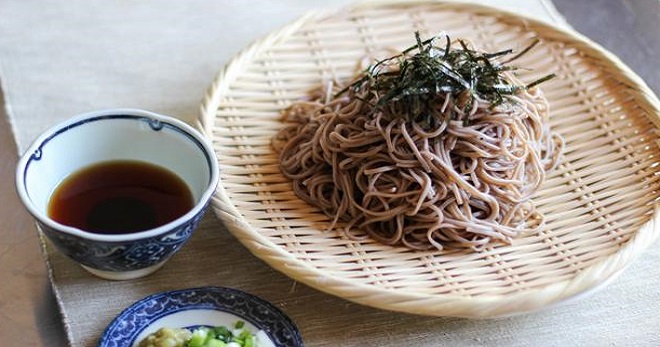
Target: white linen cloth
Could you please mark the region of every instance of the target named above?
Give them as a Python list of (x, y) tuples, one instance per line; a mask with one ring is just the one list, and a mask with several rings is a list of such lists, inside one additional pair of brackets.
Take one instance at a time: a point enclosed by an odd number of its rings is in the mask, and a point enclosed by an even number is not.
[[(293, 20), (309, 10), (323, 8), (338, 8), (350, 2), (345, 0), (318, 2), (299, 0), (267, 1), (228, 1), (194, 0), (186, 1), (6, 0), (0, 2), (0, 76), (13, 132), (20, 152), (43, 130), (73, 115), (92, 110), (121, 107), (135, 107), (175, 116), (191, 123), (197, 115), (200, 100), (217, 72), (233, 55), (253, 41)], [(660, 251), (657, 246), (650, 249), (608, 286), (591, 296), (542, 311), (515, 317), (490, 320), (473, 320), (418, 316), (384, 311), (355, 304), (296, 283), (254, 257), (234, 239), (210, 212), (185, 248), (155, 274), (137, 281), (113, 282), (95, 278), (46, 244), (44, 255), (51, 271), (51, 281), (58, 300), (68, 338), (72, 346), (94, 346), (106, 325), (123, 309), (144, 296), (165, 290), (212, 285), (230, 287), (246, 291), (273, 302), (297, 322), (307, 346), (660, 346)], [(479, 2), (537, 17), (560, 26), (568, 26), (549, 0), (483, 0)]]

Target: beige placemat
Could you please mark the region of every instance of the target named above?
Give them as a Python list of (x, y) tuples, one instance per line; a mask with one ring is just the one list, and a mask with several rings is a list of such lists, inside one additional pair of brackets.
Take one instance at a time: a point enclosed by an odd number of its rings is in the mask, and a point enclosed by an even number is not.
[[(45, 128), (74, 114), (94, 109), (113, 107), (136, 107), (173, 115), (190, 122), (196, 117), (200, 99), (216, 72), (237, 52), (249, 43), (320, 5), (305, 1), (208, 1), (164, 2), (153, 0), (137, 2), (92, 0), (60, 1), (41, 3), (34, 1), (8, 1), (0, 4), (0, 73), (16, 140), (20, 152)], [(425, 317), (389, 312), (358, 305), (299, 284), (270, 268), (243, 248), (212, 215), (208, 214), (188, 245), (157, 273), (144, 279), (124, 282), (109, 282), (92, 277), (45, 243), (45, 253), (69, 340), (73, 346), (94, 346), (103, 328), (124, 308), (146, 295), (165, 290), (210, 285), (231, 287), (249, 292), (272, 302), (286, 313), (297, 323), (308, 346), (481, 346), (578, 345), (591, 346), (614, 345), (658, 345), (660, 268), (655, 266), (660, 260), (660, 250), (656, 248), (648, 252), (609, 286), (589, 298), (525, 316), (484, 321)], [(565, 25), (548, 0), (522, 1), (509, 0), (485, 1), (479, 2), (500, 6)], [(325, 9), (344, 6), (348, 1), (324, 2)]]

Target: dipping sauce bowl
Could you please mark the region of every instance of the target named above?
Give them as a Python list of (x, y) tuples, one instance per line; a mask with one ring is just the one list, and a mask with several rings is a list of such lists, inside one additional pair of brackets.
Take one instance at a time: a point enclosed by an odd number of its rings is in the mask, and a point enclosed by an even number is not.
[[(58, 249), (91, 273), (102, 278), (114, 280), (123, 280), (143, 277), (159, 269), (186, 243), (202, 217), (219, 180), (217, 160), (210, 144), (198, 131), (178, 119), (138, 109), (112, 109), (82, 114), (56, 125), (39, 136), (20, 158), (16, 172), (16, 188), (21, 201), (36, 220), (39, 228)], [(54, 193), (63, 181), (88, 167), (117, 161), (138, 162), (162, 168), (178, 176), (189, 190), (190, 208), (163, 224), (150, 226), (144, 230), (101, 232), (61, 223), (54, 219), (48, 211)], [(135, 218), (146, 212), (126, 211), (117, 213), (117, 218)], [(125, 209), (131, 209), (132, 205), (119, 203)], [(128, 181), (137, 176), (128, 172)], [(111, 190), (120, 195), (120, 188)]]

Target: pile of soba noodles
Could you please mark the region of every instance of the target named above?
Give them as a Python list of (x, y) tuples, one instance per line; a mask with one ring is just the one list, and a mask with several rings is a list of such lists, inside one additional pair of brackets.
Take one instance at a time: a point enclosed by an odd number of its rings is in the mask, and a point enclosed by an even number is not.
[(478, 250), (495, 243), (507, 243), (523, 233), (533, 233), (543, 226), (543, 216), (537, 211), (531, 198), (545, 179), (546, 172), (557, 165), (563, 145), (561, 137), (550, 131), (548, 124), (548, 103), (537, 85), (554, 76), (546, 76), (525, 85), (514, 76), (511, 62), (529, 50), (534, 44), (516, 54), (511, 50), (489, 53), (478, 51), (463, 40), (452, 41), (446, 36), (422, 41), (416, 32), (416, 45), (394, 56), (374, 63), (358, 74), (342, 89), (331, 84), (311, 94), (308, 100), (296, 102), (282, 112), (285, 127), (274, 137), (273, 146), (279, 155), (281, 172), (292, 181), (295, 193), (303, 200), (321, 209), (332, 221), (330, 228), (339, 228), (351, 239), (372, 238), (387, 245), (400, 245), (415, 249), (471, 248)]

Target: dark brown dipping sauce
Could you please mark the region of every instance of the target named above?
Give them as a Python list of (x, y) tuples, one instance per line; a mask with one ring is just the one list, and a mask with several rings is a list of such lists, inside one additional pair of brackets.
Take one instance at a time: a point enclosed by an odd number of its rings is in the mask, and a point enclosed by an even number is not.
[(86, 231), (101, 234), (123, 234), (146, 230), (163, 225), (176, 219), (191, 210), (194, 204), (191, 192), (185, 182), (173, 172), (159, 166), (139, 161), (118, 160), (100, 163), (83, 168), (64, 179), (55, 190), (48, 203), (48, 215), (57, 222)]

